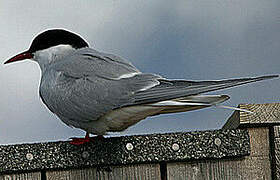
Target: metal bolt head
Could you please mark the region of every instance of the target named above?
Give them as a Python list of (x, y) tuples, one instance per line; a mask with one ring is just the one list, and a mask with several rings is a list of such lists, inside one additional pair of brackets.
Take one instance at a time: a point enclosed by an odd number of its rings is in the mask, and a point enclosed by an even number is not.
[(178, 151), (180, 148), (179, 144), (175, 143), (173, 144), (172, 145), (172, 150), (174, 151)]
[(27, 153), (26, 156), (27, 160), (33, 160), (34, 158), (33, 154), (31, 153)]
[(85, 159), (89, 158), (90, 155), (89, 152), (85, 151), (82, 153), (82, 157)]
[(133, 150), (134, 147), (133, 147), (132, 143), (127, 143), (126, 145), (126, 149), (130, 151)]
[(214, 143), (216, 144), (214, 145), (220, 146), (221, 144), (222, 143), (220, 138), (215, 138)]

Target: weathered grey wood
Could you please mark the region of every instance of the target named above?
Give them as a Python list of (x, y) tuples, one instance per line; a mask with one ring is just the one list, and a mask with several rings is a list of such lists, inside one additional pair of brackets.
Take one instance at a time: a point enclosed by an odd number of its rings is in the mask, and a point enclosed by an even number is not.
[(274, 134), (275, 138), (280, 138), (280, 126), (274, 126)]
[(275, 141), (275, 156), (276, 170), (275, 168), (276, 178), (279, 179), (280, 179), (280, 138), (276, 138)]
[(41, 173), (39, 172), (31, 172), (29, 173), (24, 173), (14, 174), (4, 175), (0, 175), (0, 180), (41, 180)]
[[(259, 143), (255, 143), (252, 145), (257, 145), (257, 151), (254, 150), (254, 148), (251, 148), (251, 155), (257, 153), (255, 152), (261, 153), (265, 151), (260, 151), (268, 148), (263, 146), (270, 146), (269, 153), (270, 151), (270, 156), (271, 170), (273, 178), (280, 179), (280, 146), (279, 142), (280, 138), (280, 103), (271, 103), (267, 104), (243, 104), (239, 105), (240, 108), (248, 110), (254, 112), (253, 114), (245, 112), (235, 111), (232, 116), (228, 119), (227, 123), (223, 127), (223, 129), (247, 128), (250, 127), (270, 127), (266, 131), (270, 132), (268, 136), (263, 139), (260, 135), (256, 134), (251, 137), (257, 138)], [(269, 143), (265, 145), (262, 144), (262, 141), (269, 141)], [(251, 138), (251, 144), (255, 141)]]
[(107, 166), (126, 164), (134, 164), (176, 161), (183, 161), (195, 159), (235, 157), (248, 155), (250, 150), (249, 139), (249, 135), (247, 130), (217, 130), (215, 131), (207, 131), (180, 133), (158, 134), (135, 136), (129, 136), (100, 139), (96, 139), (94, 143), (90, 143), (82, 146), (75, 146), (68, 143), (70, 142), (57, 142), (30, 144), (0, 146), (0, 173), (11, 173), (21, 171), (36, 171), (50, 169), (67, 169), (102, 166), (109, 165)]
[(269, 137), (269, 128), (267, 127), (259, 127), (257, 128), (248, 128), (250, 137), (250, 151), (251, 149), (250, 155), (251, 157), (256, 156), (269, 156), (270, 152)]
[(274, 129), (274, 141), (275, 145), (274, 143), (275, 151), (274, 151), (275, 153), (275, 177), (278, 179), (280, 179), (280, 126), (275, 126)]
[(96, 180), (100, 179), (105, 180), (120, 180), (125, 179), (129, 180), (131, 179), (152, 180), (159, 180), (161, 179), (160, 174), (160, 168), (159, 164), (143, 164), (141, 165), (137, 165), (115, 166), (111, 166), (107, 168), (94, 168), (78, 170), (56, 171), (50, 171), (46, 172), (46, 179), (49, 180), (87, 180), (89, 179)]
[(260, 127), (258, 128), (248, 128), (250, 137), (250, 147), (251, 151), (250, 155), (242, 158), (228, 159), (207, 160), (178, 163), (167, 163), (167, 175), (169, 180), (186, 179), (210, 180), (215, 179), (255, 179), (271, 179), (271, 170), (269, 138), (269, 127)]
[(242, 109), (246, 109), (255, 113), (251, 113), (240, 111), (235, 111), (232, 116), (228, 119), (227, 123), (223, 126), (223, 129), (234, 129), (238, 127), (250, 127), (255, 126), (253, 127), (260, 126), (271, 126), (280, 125), (280, 103), (268, 103), (266, 104), (240, 104), (238, 107)]
[(224, 180), (252, 180), (263, 179), (267, 180), (271, 179), (271, 174), (269, 157), (248, 157), (239, 159), (237, 158), (229, 160), (210, 160), (196, 161), (188, 163), (167, 163), (167, 174), (168, 180), (184, 180), (188, 179), (201, 180), (217, 180), (215, 179)]

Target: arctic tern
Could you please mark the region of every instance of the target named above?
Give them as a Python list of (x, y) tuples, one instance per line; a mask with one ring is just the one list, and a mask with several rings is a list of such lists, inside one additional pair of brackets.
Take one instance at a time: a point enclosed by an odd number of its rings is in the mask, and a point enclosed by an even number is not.
[(86, 134), (86, 138), (76, 138), (72, 140), (71, 144), (82, 144), (86, 142), (90, 142), (89, 133), (97, 135), (104, 135), (108, 132), (122, 131), (142, 120), (149, 116), (195, 110), (219, 104), (229, 99), (229, 95), (201, 95), (204, 93), (262, 80), (278, 77), (278, 75), (273, 75), (247, 78), (207, 81), (173, 80), (167, 79), (155, 74), (149, 73), (142, 73), (128, 61), (117, 56), (97, 51), (89, 47), (89, 44), (80, 36), (72, 32), (62, 29), (51, 29), (41, 33), (34, 38), (29, 49), (9, 59), (5, 64), (27, 59), (31, 59), (39, 64), (41, 71), (41, 80), (39, 89), (40, 97), (49, 110), (58, 116), (67, 125), (85, 130)]

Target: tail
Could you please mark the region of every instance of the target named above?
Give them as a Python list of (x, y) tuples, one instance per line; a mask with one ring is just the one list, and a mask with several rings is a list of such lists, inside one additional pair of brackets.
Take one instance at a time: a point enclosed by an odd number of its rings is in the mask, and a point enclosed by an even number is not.
[(254, 82), (275, 78), (280, 76), (276, 75), (270, 75), (268, 76), (263, 76), (252, 78), (227, 79), (227, 80), (204, 81), (194, 81), (180, 80), (176, 80), (158, 79), (159, 84), (149, 89), (143, 91), (139, 91), (135, 93), (135, 104), (144, 104), (157, 102), (175, 99), (190, 96), (197, 95), (203, 93), (209, 92), (241, 85)]
[(200, 109), (212, 106), (216, 106), (216, 105), (225, 101), (229, 99), (230, 97), (226, 95), (197, 95), (193, 96), (189, 96), (181, 98), (170, 100), (149, 104), (146, 106), (160, 107), (162, 110), (156, 114), (153, 115), (171, 113), (183, 112), (190, 111)]
[(150, 106), (165, 107), (158, 113), (154, 115), (156, 115), (160, 114), (173, 113), (190, 111), (204, 108), (212, 106), (219, 108), (229, 109), (234, 110), (241, 111), (249, 113), (254, 113), (248, 110), (235, 107), (220, 105), (219, 104), (231, 98), (227, 95), (196, 95), (194, 96), (190, 96), (182, 98), (171, 100), (158, 102), (156, 103), (150, 104)]
[(215, 107), (220, 108), (234, 110), (245, 112), (252, 114), (256, 114), (255, 113), (246, 109), (243, 109), (235, 107), (220, 105), (215, 105)]

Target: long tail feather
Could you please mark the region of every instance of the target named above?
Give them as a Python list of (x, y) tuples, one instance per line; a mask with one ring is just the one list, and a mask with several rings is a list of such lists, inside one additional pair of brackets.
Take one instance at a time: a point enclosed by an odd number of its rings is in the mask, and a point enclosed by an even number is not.
[(220, 105), (214, 105), (215, 107), (220, 108), (234, 110), (245, 112), (252, 114), (256, 114), (255, 113), (246, 109), (243, 109), (235, 107)]

